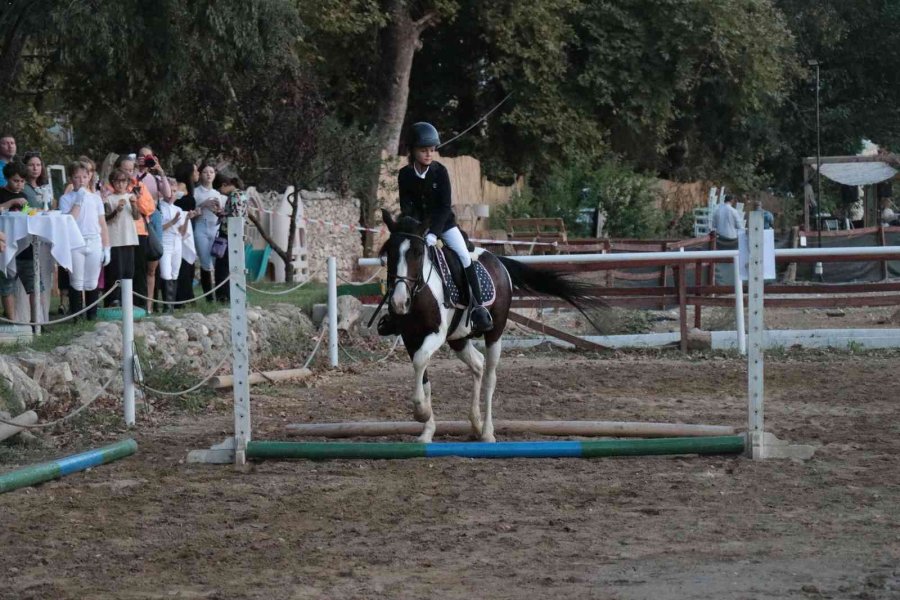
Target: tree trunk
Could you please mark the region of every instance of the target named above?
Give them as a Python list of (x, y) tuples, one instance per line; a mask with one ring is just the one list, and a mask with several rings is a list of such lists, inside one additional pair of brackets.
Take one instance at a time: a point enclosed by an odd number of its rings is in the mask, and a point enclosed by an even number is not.
[[(421, 33), (437, 22), (437, 13), (432, 11), (415, 21), (410, 16), (407, 3), (402, 0), (390, 0), (385, 8), (390, 20), (380, 37), (382, 90), (379, 95), (378, 113), (375, 132), (378, 143), (379, 158), (382, 151), (387, 152), (388, 156), (394, 156), (398, 153), (409, 93), (409, 84), (415, 52), (421, 47)], [(361, 220), (364, 227), (373, 227), (378, 206), (378, 190), (381, 170), (379, 166), (370, 176), (370, 181), (361, 203)], [(364, 254), (368, 256), (372, 253), (373, 236), (371, 232), (364, 232)]]

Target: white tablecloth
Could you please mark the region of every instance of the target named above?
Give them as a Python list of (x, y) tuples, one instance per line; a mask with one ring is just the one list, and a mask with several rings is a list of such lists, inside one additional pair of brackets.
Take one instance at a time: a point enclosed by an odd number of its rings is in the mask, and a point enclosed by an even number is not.
[[(49, 318), (50, 290), (56, 262), (71, 272), (72, 263), (71, 250), (86, 245), (72, 215), (51, 211), (30, 217), (18, 212), (6, 213), (0, 216), (0, 230), (6, 235), (7, 243), (6, 250), (0, 254), (0, 268), (11, 278), (16, 272), (15, 256), (32, 244), (33, 235), (40, 240), (38, 255), (40, 271), (40, 288), (36, 282), (35, 287), (41, 290), (39, 313), (35, 322), (47, 322)], [(31, 311), (27, 295), (21, 282), (17, 282), (15, 298), (17, 320), (26, 320)]]
[(50, 254), (57, 263), (70, 271), (72, 267), (72, 249), (83, 247), (85, 242), (72, 215), (63, 214), (58, 211), (50, 211), (32, 216), (27, 216), (19, 212), (10, 212), (0, 215), (0, 229), (6, 236), (6, 249), (0, 256), (0, 266), (8, 276), (14, 275), (16, 271), (14, 258), (31, 244), (31, 236), (37, 236), (50, 245)]

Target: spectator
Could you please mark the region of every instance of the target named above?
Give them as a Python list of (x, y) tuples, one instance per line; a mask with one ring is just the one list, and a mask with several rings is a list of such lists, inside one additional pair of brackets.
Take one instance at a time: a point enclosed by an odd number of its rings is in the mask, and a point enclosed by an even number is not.
[(28, 200), (28, 204), (34, 208), (45, 210), (52, 208), (54, 200), (52, 187), (49, 182), (49, 178), (42, 160), (40, 153), (36, 152), (26, 152), (24, 155), (24, 164), (26, 168), (26, 182), (23, 191)]
[[(154, 203), (155, 211), (148, 217), (149, 225), (156, 233), (161, 241), (163, 237), (163, 218), (159, 211), (159, 204), (161, 200), (171, 198), (172, 192), (160, 162), (149, 146), (145, 146), (138, 150), (137, 165), (138, 170), (137, 179), (147, 190)], [(160, 261), (147, 259), (147, 266), (146, 283), (148, 292), (146, 295), (150, 298), (155, 298), (157, 270)], [(152, 301), (148, 301), (147, 308), (148, 313), (152, 313)]]
[(714, 214), (712, 224), (713, 228), (716, 232), (718, 238), (724, 241), (735, 241), (738, 237), (738, 233), (744, 229), (744, 225), (742, 217), (735, 208), (735, 200), (734, 196), (729, 194), (725, 196), (724, 202), (718, 206)]
[[(134, 272), (133, 287), (136, 294), (149, 297), (147, 293), (147, 254), (149, 245), (147, 223), (147, 218), (155, 212), (155, 205), (146, 188), (140, 184), (134, 175), (135, 159), (132, 155), (121, 155), (115, 160), (114, 167), (123, 170), (128, 176), (130, 181), (126, 188), (126, 192), (133, 193), (136, 198), (139, 215), (134, 221), (135, 226), (138, 237), (138, 245), (134, 247)], [(134, 305), (139, 306), (145, 301), (135, 296)]]
[(15, 139), (12, 134), (4, 132), (5, 133), (0, 133), (0, 186), (6, 186), (6, 179), (2, 172), (2, 170), (7, 164), (12, 162), (17, 152), (17, 147)]
[[(194, 197), (195, 186), (199, 180), (199, 170), (195, 163), (185, 161), (175, 167), (175, 177), (177, 184), (174, 192), (176, 205), (188, 214), (188, 218), (192, 221), (191, 227), (194, 227), (193, 221), (200, 213)], [(176, 300), (181, 302), (194, 299), (193, 286), (195, 271), (195, 264), (183, 259), (179, 272), (177, 283)]]
[[(182, 260), (182, 247), (190, 222), (187, 213), (173, 203), (170, 199), (162, 198), (159, 203), (159, 208), (163, 221), (163, 255), (160, 261), (160, 274), (163, 286), (163, 299), (168, 302), (176, 301), (176, 292), (177, 282)], [(165, 306), (166, 312), (174, 312), (174, 306), (170, 304)]]
[[(201, 285), (204, 293), (209, 292), (213, 287), (213, 280), (214, 258), (211, 252), (213, 243), (216, 238), (219, 227), (219, 217), (223, 211), (226, 198), (213, 188), (216, 175), (216, 170), (214, 165), (210, 163), (203, 163), (200, 168), (199, 184), (194, 191), (196, 207), (201, 212), (194, 220), (194, 231), (197, 254), (200, 262)], [(213, 298), (207, 295), (207, 301), (212, 302)]]
[[(226, 240), (225, 245), (225, 250), (222, 256), (215, 256), (215, 278), (217, 283), (225, 280), (229, 275), (229, 270), (228, 246), (227, 241), (228, 237), (227, 218), (244, 212), (238, 207), (245, 202), (242, 190), (243, 183), (234, 170), (227, 166), (217, 174), (213, 184), (216, 189), (226, 200), (222, 213), (219, 218), (219, 236)], [(230, 286), (222, 286), (216, 293), (216, 299), (223, 303), (230, 303)]]
[(765, 210), (763, 212), (763, 219), (764, 229), (774, 229), (774, 215), (771, 211)]
[[(60, 211), (73, 215), (85, 242), (85, 246), (72, 250), (72, 268), (69, 299), (70, 310), (73, 314), (79, 312), (83, 306), (94, 304), (99, 296), (98, 282), (102, 266), (108, 265), (111, 259), (111, 252), (103, 202), (100, 196), (87, 188), (91, 183), (89, 166), (79, 160), (69, 165), (68, 174), (73, 190), (60, 198)], [(93, 320), (96, 316), (97, 306), (87, 312), (87, 320)], [(82, 292), (84, 292), (84, 305), (82, 303)]]
[[(131, 180), (127, 172), (118, 168), (109, 175), (109, 180), (112, 190), (105, 198), (105, 214), (111, 250), (111, 259), (105, 270), (105, 280), (108, 286), (112, 286), (118, 279), (134, 279), (134, 251), (139, 243), (135, 222), (140, 216), (137, 196), (127, 190)], [(107, 305), (113, 305), (115, 301), (107, 299)]]
[[(17, 279), (22, 282), (24, 288), (29, 297), (29, 307), (33, 306), (34, 283), (35, 283), (32, 246), (30, 246), (17, 255), (15, 259), (16, 275), (8, 277), (0, 271), (0, 293), (5, 311), (8, 319), (15, 320), (15, 288)], [(0, 190), (0, 209), (7, 211), (20, 211), (27, 201), (26, 197), (23, 191), (26, 179), (26, 169), (21, 163), (13, 161), (4, 165), (2, 172), (6, 183)]]
[(881, 205), (882, 209), (881, 214), (881, 220), (883, 225), (888, 226), (896, 226), (900, 225), (900, 216), (895, 210), (890, 197), (885, 197), (881, 199)]

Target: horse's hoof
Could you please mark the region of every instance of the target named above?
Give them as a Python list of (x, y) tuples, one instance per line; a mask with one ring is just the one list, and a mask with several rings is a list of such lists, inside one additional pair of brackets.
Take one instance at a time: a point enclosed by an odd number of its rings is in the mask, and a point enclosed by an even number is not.
[(496, 439), (493, 433), (484, 433), (486, 434), (482, 434), (481, 439), (482, 442), (495, 443)]

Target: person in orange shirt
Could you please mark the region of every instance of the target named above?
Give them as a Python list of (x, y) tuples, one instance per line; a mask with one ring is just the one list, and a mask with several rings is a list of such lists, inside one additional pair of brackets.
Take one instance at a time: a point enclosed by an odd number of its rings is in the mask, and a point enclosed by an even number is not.
[[(148, 238), (147, 219), (156, 209), (155, 203), (146, 187), (140, 184), (135, 175), (135, 158), (131, 155), (121, 155), (115, 161), (114, 168), (123, 170), (129, 177), (130, 181), (126, 188), (126, 192), (132, 194), (133, 201), (140, 216), (134, 220), (136, 230), (138, 237), (138, 245), (134, 250), (134, 266), (133, 289), (135, 293), (144, 296), (148, 296), (147, 283), (147, 268), (149, 243)], [(135, 297), (134, 306), (141, 306), (145, 303), (143, 299)]]

